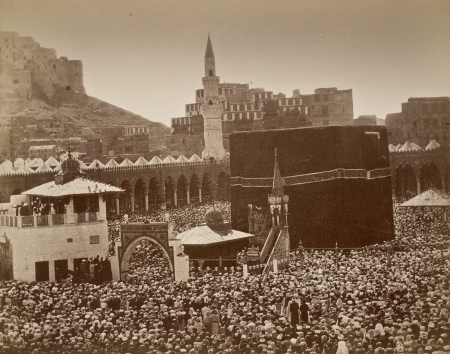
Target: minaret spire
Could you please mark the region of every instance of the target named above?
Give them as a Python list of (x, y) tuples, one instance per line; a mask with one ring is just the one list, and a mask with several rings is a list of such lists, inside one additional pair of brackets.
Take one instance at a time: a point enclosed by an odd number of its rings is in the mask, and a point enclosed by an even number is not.
[(205, 75), (202, 79), (204, 91), (204, 101), (201, 110), (204, 120), (204, 134), (205, 148), (202, 153), (202, 156), (207, 158), (209, 157), (223, 159), (226, 157), (226, 151), (223, 146), (222, 125), (222, 121), (223, 107), (219, 101), (219, 92), (220, 78), (216, 75), (215, 64), (215, 59), (209, 32), (204, 62), (205, 62)]
[(208, 37), (204, 60), (205, 64), (205, 77), (209, 77), (216, 76), (215, 65), (215, 58), (211, 40), (209, 32), (208, 33)]
[(284, 184), (281, 175), (277, 159), (277, 149), (275, 149), (275, 155), (274, 172), (273, 185), (272, 190), (272, 194), (275, 196), (283, 196), (284, 192)]

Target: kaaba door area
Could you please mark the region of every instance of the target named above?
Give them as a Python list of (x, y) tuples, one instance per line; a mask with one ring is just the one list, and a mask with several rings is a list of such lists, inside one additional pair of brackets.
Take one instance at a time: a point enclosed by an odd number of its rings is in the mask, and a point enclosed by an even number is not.
[(248, 232), (249, 204), (267, 207), (268, 196), (271, 192), (274, 172), (274, 153), (276, 148), (279, 167), (284, 181), (284, 193), (289, 195), (288, 220), (291, 248), (297, 248), (300, 240), (305, 247), (335, 247), (337, 242), (339, 247), (357, 247), (377, 243), (394, 238), (392, 198), (387, 136), (386, 128), (378, 126), (354, 126), (307, 128), (238, 133), (230, 135), (231, 207), (232, 228)]

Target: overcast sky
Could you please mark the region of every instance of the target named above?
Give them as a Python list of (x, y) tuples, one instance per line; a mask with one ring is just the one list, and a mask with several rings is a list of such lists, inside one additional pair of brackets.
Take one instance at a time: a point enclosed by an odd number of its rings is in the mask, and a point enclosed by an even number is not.
[(290, 96), (297, 87), (304, 94), (310, 94), (318, 87), (336, 87), (340, 89), (353, 89), (354, 116), (372, 113), (383, 119), (387, 113), (400, 112), (402, 103), (410, 97), (450, 96), (450, 1), (388, 0), (308, 0), (304, 1), (284, 0), (271, 1), (259, 0), (61, 0), (0, 0), (0, 31), (16, 31), (22, 36), (31, 36), (44, 47), (55, 48), (58, 56), (82, 60), (84, 68), (84, 84), (88, 94), (150, 119), (170, 125), (170, 118), (184, 116), (184, 104), (195, 102), (194, 90), (202, 87), (201, 78), (204, 74), (203, 61), (208, 32), (210, 31), (216, 59), (216, 71), (222, 82), (250, 83), (250, 87), (262, 87), (275, 93), (282, 92)]

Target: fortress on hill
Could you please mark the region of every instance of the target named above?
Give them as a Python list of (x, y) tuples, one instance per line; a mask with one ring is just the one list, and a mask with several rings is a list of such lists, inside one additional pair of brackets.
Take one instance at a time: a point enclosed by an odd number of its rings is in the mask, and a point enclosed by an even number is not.
[(77, 94), (84, 96), (86, 92), (83, 83), (83, 73), (82, 62), (79, 60), (70, 60), (66, 57), (57, 58), (55, 49), (41, 47), (33, 38), (28, 36), (22, 37), (15, 32), (0, 32), (0, 99), (4, 100), (13, 99), (29, 99), (33, 96), (52, 104), (58, 104), (64, 101), (65, 98)]

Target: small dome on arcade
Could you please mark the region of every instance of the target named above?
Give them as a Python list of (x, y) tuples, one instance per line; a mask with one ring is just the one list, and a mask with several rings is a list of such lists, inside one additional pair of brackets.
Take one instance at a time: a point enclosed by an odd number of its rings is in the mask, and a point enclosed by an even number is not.
[(222, 214), (220, 210), (219, 210), (214, 206), (211, 207), (211, 208), (206, 211), (204, 219), (205, 223), (209, 225), (209, 224), (214, 225), (219, 225), (224, 223), (224, 219)]

